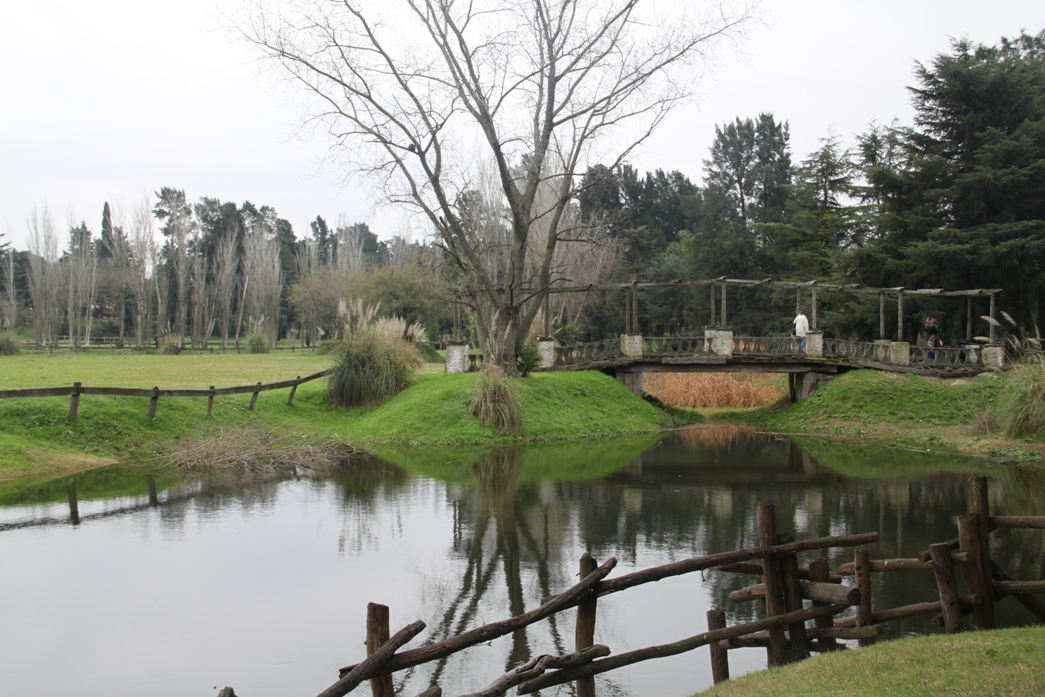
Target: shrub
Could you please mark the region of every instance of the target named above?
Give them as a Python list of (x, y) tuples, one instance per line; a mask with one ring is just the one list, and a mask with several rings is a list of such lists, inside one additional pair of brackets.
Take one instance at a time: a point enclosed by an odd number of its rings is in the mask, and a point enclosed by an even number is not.
[(409, 325), (400, 318), (376, 318), (376, 307), (363, 309), (360, 303), (346, 305), (342, 300), (341, 315), (345, 322), (345, 338), (333, 346), (334, 368), (328, 379), (328, 397), (337, 407), (353, 407), (379, 404), (389, 399), (408, 385), (413, 373), (423, 365), (412, 337), (423, 335), (423, 329), (418, 325)]
[(477, 392), (470, 404), (471, 413), (485, 426), (501, 433), (517, 435), (521, 432), (522, 426), (521, 410), (518, 399), (509, 379), (499, 367), (491, 363), (484, 365), (476, 382)]
[(1020, 365), (1006, 376), (1009, 388), (1004, 390), (998, 406), (998, 417), (1006, 436), (1013, 437), (1040, 435), (1045, 434), (1045, 366), (1036, 363)]
[(10, 335), (0, 335), (0, 355), (17, 355), (20, 353), (20, 349), (15, 338)]
[(159, 349), (159, 353), (163, 355), (179, 355), (181, 348), (178, 339), (171, 335), (167, 335), (160, 344)]
[(517, 353), (516, 360), (518, 369), (521, 377), (526, 378), (531, 371), (539, 367), (541, 358), (538, 350), (532, 343), (526, 343)]
[(247, 340), (247, 353), (252, 354), (263, 354), (269, 352), (269, 345), (265, 336), (260, 332), (255, 332), (250, 335)]

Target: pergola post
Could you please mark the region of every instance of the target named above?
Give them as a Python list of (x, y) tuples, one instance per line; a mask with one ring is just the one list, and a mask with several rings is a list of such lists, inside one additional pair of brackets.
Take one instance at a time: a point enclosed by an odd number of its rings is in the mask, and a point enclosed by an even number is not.
[(715, 287), (715, 282), (709, 283), (710, 293), (710, 321), (709, 326), (713, 327), (716, 326), (716, 310)]
[(885, 293), (879, 293), (880, 307), (880, 339), (883, 340), (887, 339), (886, 332), (886, 318), (885, 314), (886, 304), (886, 298)]
[(990, 311), (989, 315), (991, 319), (989, 330), (990, 343), (996, 343), (996, 337), (995, 312), (996, 308), (995, 297), (995, 293), (990, 293)]
[(898, 320), (897, 341), (902, 342), (904, 339), (904, 296), (903, 289), (898, 290)]
[(966, 329), (966, 341), (971, 343), (973, 335), (973, 318), (972, 295), (967, 296), (967, 306)]
[(795, 316), (797, 316), (801, 309), (801, 288), (796, 288), (796, 297)]
[(817, 288), (814, 286), (811, 291), (811, 329), (817, 329)]
[(633, 324), (631, 333), (638, 334), (641, 332), (640, 328), (640, 324), (638, 316), (638, 292), (637, 281), (632, 281), (632, 322)]
[(727, 285), (724, 281), (722, 285), (721, 294), (721, 322), (723, 327), (728, 326), (727, 315)]
[(626, 322), (625, 330), (624, 334), (631, 334), (633, 321), (632, 316), (632, 303), (631, 301), (632, 287), (626, 287), (625, 308), (626, 314), (625, 318)]

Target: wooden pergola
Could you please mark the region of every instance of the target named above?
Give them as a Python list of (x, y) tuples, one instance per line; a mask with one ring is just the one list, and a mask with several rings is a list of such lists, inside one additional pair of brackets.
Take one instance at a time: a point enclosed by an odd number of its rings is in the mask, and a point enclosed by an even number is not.
[[(568, 293), (607, 290), (626, 290), (626, 333), (638, 333), (638, 291), (651, 288), (690, 287), (708, 286), (710, 290), (710, 325), (716, 325), (716, 309), (718, 305), (720, 325), (726, 325), (728, 314), (728, 290), (731, 286), (742, 287), (792, 288), (796, 290), (796, 313), (802, 306), (803, 291), (808, 289), (810, 297), (810, 322), (813, 329), (817, 329), (818, 290), (879, 296), (880, 316), (880, 338), (886, 340), (886, 298), (896, 296), (898, 326), (897, 341), (904, 341), (904, 297), (967, 297), (966, 326), (966, 340), (971, 341), (973, 337), (973, 297), (989, 297), (990, 304), (989, 315), (991, 319), (989, 333), (991, 343), (996, 342), (996, 326), (994, 322), (996, 307), (996, 296), (1002, 289), (947, 290), (942, 288), (912, 289), (901, 287), (878, 288), (855, 284), (834, 284), (815, 281), (800, 282), (792, 281), (736, 279), (720, 277), (712, 279), (667, 281), (663, 282), (639, 282), (577, 286), (554, 286), (547, 289), (548, 293)], [(545, 296), (544, 335), (550, 334), (550, 315)], [(539, 293), (539, 289), (526, 289), (526, 292)]]

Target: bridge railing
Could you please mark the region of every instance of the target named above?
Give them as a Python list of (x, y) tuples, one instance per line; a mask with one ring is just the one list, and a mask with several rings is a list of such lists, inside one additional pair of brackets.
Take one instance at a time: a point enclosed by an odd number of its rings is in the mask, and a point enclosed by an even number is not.
[(872, 342), (863, 342), (844, 339), (824, 338), (823, 343), (823, 354), (825, 358), (887, 362), (889, 359), (888, 346), (879, 345)]
[(734, 355), (786, 356), (803, 355), (799, 348), (799, 342), (788, 337), (733, 337), (732, 348)]
[(914, 366), (935, 367), (950, 367), (979, 366), (983, 365), (982, 358), (982, 352), (978, 346), (933, 348), (920, 346), (910, 348), (910, 364)]
[(622, 356), (620, 339), (607, 339), (605, 340), (570, 346), (555, 346), (555, 365), (564, 365), (603, 360), (608, 360)]
[(704, 336), (692, 336), (688, 337), (643, 337), (642, 342), (643, 356), (659, 356), (694, 355), (707, 354), (711, 352), (711, 345)]

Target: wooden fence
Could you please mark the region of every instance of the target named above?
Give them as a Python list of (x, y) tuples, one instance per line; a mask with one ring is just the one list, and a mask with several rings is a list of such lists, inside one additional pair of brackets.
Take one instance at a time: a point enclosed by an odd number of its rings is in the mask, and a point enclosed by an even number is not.
[[(710, 649), (713, 680), (717, 683), (729, 677), (728, 650), (743, 647), (766, 647), (769, 665), (780, 665), (809, 657), (810, 653), (843, 649), (838, 640), (856, 640), (862, 647), (872, 643), (882, 632), (882, 623), (918, 614), (939, 613), (948, 632), (959, 632), (961, 615), (973, 612), (977, 629), (994, 627), (994, 604), (1010, 594), (1045, 623), (1045, 605), (1031, 594), (1045, 592), (1045, 581), (1015, 581), (989, 558), (988, 531), (1002, 527), (1045, 528), (1045, 517), (990, 516), (987, 505), (985, 477), (974, 477), (970, 483), (970, 512), (958, 517), (959, 538), (933, 545), (920, 558), (873, 560), (862, 546), (878, 541), (878, 532), (797, 540), (789, 533), (778, 534), (772, 500), (757, 504), (758, 547), (697, 557), (608, 578), (617, 561), (612, 557), (600, 565), (586, 552), (580, 560), (580, 582), (525, 613), (465, 631), (440, 642), (408, 650), (399, 650), (426, 627), (419, 619), (391, 636), (388, 607), (372, 603), (367, 608), (366, 640), (368, 657), (362, 662), (341, 669), (338, 680), (321, 693), (319, 697), (341, 697), (369, 680), (374, 697), (393, 697), (392, 673), (430, 662), (508, 634), (576, 606), (575, 651), (564, 655), (541, 655), (505, 673), (488, 686), (465, 697), (495, 697), (516, 686), (520, 695), (575, 681), (577, 697), (595, 697), (595, 675), (643, 661), (680, 654), (707, 645)], [(735, 602), (764, 601), (765, 618), (728, 626), (723, 609), (708, 610), (708, 630), (680, 640), (612, 655), (609, 647), (594, 642), (599, 598), (640, 585), (708, 569), (761, 576), (761, 582), (729, 594)], [(889, 609), (873, 609), (871, 574), (904, 570), (932, 571), (936, 576), (940, 599)], [(798, 562), (800, 552), (856, 547), (854, 561), (830, 573), (826, 557), (816, 557), (804, 568)], [(960, 596), (953, 569), (962, 565), (970, 593)], [(434, 684), (420, 697), (440, 697), (443, 691)], [(835, 621), (834, 616), (853, 607), (856, 616)], [(841, 583), (845, 577), (855, 577), (855, 586)]]
[(149, 399), (148, 415), (151, 420), (155, 418), (159, 398), (190, 397), (208, 397), (207, 416), (212, 416), (214, 397), (241, 394), (252, 394), (248, 409), (254, 412), (259, 392), (290, 388), (286, 405), (291, 405), (298, 385), (328, 376), (332, 368), (303, 377), (298, 376), (294, 379), (265, 384), (259, 382), (253, 385), (218, 388), (211, 386), (207, 389), (161, 389), (157, 386), (149, 389), (106, 387), (87, 387), (78, 381), (67, 387), (42, 388), (9, 390), (0, 390), (0, 399), (51, 397), (70, 397), (68, 420), (73, 422), (77, 417), (81, 395), (99, 395), (133, 397), (145, 397)]

